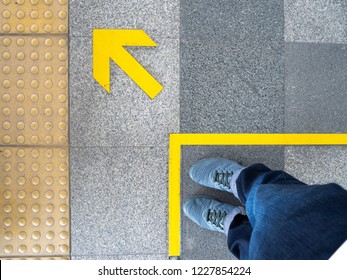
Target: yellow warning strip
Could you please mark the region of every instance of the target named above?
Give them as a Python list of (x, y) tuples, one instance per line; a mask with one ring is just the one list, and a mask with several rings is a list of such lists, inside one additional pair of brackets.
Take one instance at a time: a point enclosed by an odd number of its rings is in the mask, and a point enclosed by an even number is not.
[(69, 163), (68, 122), (68, 0), (0, 0), (0, 197), (0, 259), (70, 259)]
[(168, 235), (169, 257), (179, 257), (181, 249), (180, 245), (181, 241), (181, 229), (180, 222), (181, 206), (180, 195), (180, 181), (181, 147), (184, 145), (266, 145), (339, 145), (347, 145), (347, 134), (170, 134), (169, 167), (169, 210)]

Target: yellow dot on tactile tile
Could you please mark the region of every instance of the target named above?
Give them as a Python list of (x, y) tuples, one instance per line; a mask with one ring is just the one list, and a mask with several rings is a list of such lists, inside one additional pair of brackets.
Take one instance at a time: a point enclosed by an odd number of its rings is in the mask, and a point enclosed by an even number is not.
[(67, 84), (66, 81), (62, 80), (60, 82), (59, 80), (58, 86), (63, 89), (66, 88)]
[(63, 253), (67, 253), (68, 251), (68, 246), (66, 245), (61, 245), (60, 247), (60, 251)]
[(31, 129), (36, 130), (39, 128), (39, 124), (36, 122), (32, 122), (30, 125)]
[(6, 37), (5, 37), (2, 42), (3, 42), (3, 45), (7, 47), (11, 45), (11, 41), (12, 42), (10, 38)]
[(23, 163), (18, 163), (17, 168), (18, 171), (23, 172), (26, 168), (25, 164)]
[[(25, 191), (20, 191), (17, 193), (17, 197), (20, 199), (24, 199), (26, 196), (26, 195)], [(23, 206), (25, 207), (25, 205)], [(25, 208), (24, 209), (25, 212)]]
[(31, 101), (35, 103), (38, 102), (39, 98), (40, 97), (36, 94), (32, 94), (31, 97)]
[(11, 150), (7, 149), (6, 148), (3, 152), (3, 155), (7, 158), (11, 157), (12, 154)]
[(8, 200), (11, 199), (12, 195), (12, 192), (10, 191), (5, 191), (3, 194), (4, 199)]
[(52, 231), (48, 231), (46, 234), (46, 238), (50, 240), (52, 240), (55, 236), (54, 232)]
[(60, 185), (64, 186), (65, 185), (67, 184), (67, 178), (65, 177), (60, 177), (59, 181)]
[(36, 52), (32, 52), (30, 56), (31, 60), (35, 61), (39, 59), (39, 54)]
[(68, 224), (68, 220), (65, 218), (61, 218), (59, 222), (61, 226), (66, 226)]
[(8, 24), (4, 24), (2, 27), (3, 31), (7, 33), (11, 31), (11, 26)]
[(64, 66), (60, 67), (59, 68), (58, 70), (59, 74), (64, 75), (68, 72), (67, 71), (66, 67), (62, 67)]
[(46, 130), (50, 130), (54, 127), (53, 126), (52, 122), (46, 122), (45, 124), (45, 128)]
[(46, 53), (45, 54), (45, 59), (49, 61), (52, 60), (53, 56), (52, 53), (48, 52)]
[(68, 232), (64, 231), (63, 231), (59, 234), (61, 235), (59, 235), (62, 240), (66, 240), (68, 237)]
[(44, 15), (45, 18), (48, 19), (52, 18), (53, 14), (52, 11), (49, 10), (45, 12)]
[(22, 122), (18, 122), (16, 126), (18, 128), (16, 129), (23, 130), (25, 128), (25, 124)]
[(32, 221), (32, 225), (37, 227), (38, 226), (41, 224), (41, 220), (38, 218), (34, 218)]
[(18, 137), (17, 135), (17, 143), (19, 144), (23, 144), (25, 141), (25, 137), (23, 135), (19, 135)]
[(38, 11), (31, 11), (30, 13), (30, 17), (33, 19), (37, 19), (39, 16), (39, 15)]
[(27, 249), (28, 248), (24, 245), (20, 245), (18, 248), (18, 252), (20, 253), (24, 253), (22, 254), (26, 253)]
[(9, 144), (11, 141), (11, 137), (8, 135), (4, 135), (2, 141), (4, 142), (2, 143)]
[(32, 212), (36, 213), (40, 212), (40, 205), (38, 204), (34, 204), (32, 207)]
[(66, 158), (67, 156), (67, 151), (66, 150), (62, 150), (59, 152), (59, 156), (62, 158)]
[(17, 154), (18, 157), (23, 158), (26, 154), (25, 150), (23, 149), (18, 149), (16, 154)]
[(38, 89), (39, 84), (40, 83), (36, 80), (32, 80), (30, 84), (32, 88), (36, 89), (37, 87)]
[(39, 157), (40, 153), (39, 150), (35, 149), (32, 149), (31, 152), (31, 156), (35, 158)]
[(46, 116), (51, 116), (53, 114), (53, 110), (50, 108), (46, 108), (45, 111), (44, 110)]
[(46, 185), (51, 186), (54, 182), (54, 181), (52, 177), (47, 177), (45, 180)]
[(18, 5), (23, 5), (25, 2), (25, 0), (17, 0), (14, 2)]
[[(40, 167), (38, 163), (33, 163), (31, 167), (32, 171), (37, 172), (38, 171)], [(35, 178), (37, 178), (36, 176)]]
[(24, 80), (18, 80), (16, 84), (17, 88), (24, 88), (25, 84)]
[(47, 144), (51, 144), (53, 141), (53, 137), (49, 135), (45, 137), (45, 143)]
[(58, 112), (59, 115), (62, 116), (66, 116), (67, 112), (68, 111), (64, 108), (60, 108)]
[(20, 33), (23, 33), (25, 30), (25, 26), (23, 24), (19, 24), (16, 26), (16, 30)]
[(18, 74), (22, 74), (26, 71), (25, 70), (24, 66), (18, 66), (16, 70)]
[(4, 102), (10, 102), (11, 100), (11, 96), (8, 94), (4, 94), (2, 99), (3, 99)]
[(2, 56), (4, 60), (9, 60), (11, 58), (11, 54), (8, 52), (3, 52)]
[(25, 16), (25, 12), (22, 10), (18, 10), (16, 13), (16, 17), (19, 19), (23, 19)]
[(6, 176), (5, 178), (4, 176), (3, 183), (7, 186), (11, 185), (12, 181), (12, 178), (8, 176)]
[(22, 186), (24, 185), (26, 181), (25, 177), (20, 177), (17, 179), (17, 183)]
[(53, 68), (50, 66), (46, 66), (45, 69), (45, 73), (48, 74), (52, 74), (53, 72)]
[(12, 165), (9, 163), (5, 163), (3, 167), (3, 170), (7, 172), (11, 170), (12, 169)]
[(8, 80), (4, 80), (2, 84), (4, 88), (9, 88), (11, 86), (11, 82)]
[(54, 196), (54, 192), (52, 191), (47, 191), (45, 195), (47, 199), (52, 199)]
[(60, 95), (59, 96), (59, 101), (63, 103), (66, 102), (67, 98), (66, 95), (62, 94)]
[(10, 213), (12, 210), (12, 206), (10, 204), (6, 204), (3, 209), (5, 213)]
[[(40, 181), (39, 177), (35, 177), (37, 176), (34, 177), (31, 179), (31, 183), (35, 186), (37, 186), (40, 182)], [(32, 197), (36, 199), (39, 197), (39, 193), (38, 191), (34, 191), (32, 194)]]
[(58, 26), (58, 31), (62, 33), (66, 31), (67, 29), (66, 25), (62, 24)]
[(45, 167), (46, 171), (51, 172), (53, 169), (53, 164), (51, 163), (47, 163)]
[(5, 225), (3, 226), (10, 227), (12, 224), (12, 219), (8, 218), (6, 219), (5, 219), (3, 223)]
[(54, 211), (54, 205), (53, 204), (49, 204), (47, 205), (46, 206), (46, 212), (50, 213)]
[(9, 74), (11, 72), (11, 68), (8, 66), (4, 66), (2, 70), (4, 74)]
[(59, 137), (59, 141), (61, 144), (65, 144), (67, 142), (67, 138), (65, 136), (61, 136)]
[(11, 16), (11, 12), (10, 11), (6, 9), (6, 11), (5, 9), (2, 13), (2, 17), (6, 19), (10, 18)]
[(54, 83), (50, 80), (46, 80), (44, 84), (46, 88), (49, 88), (47, 89), (52, 88), (53, 84)]
[(53, 253), (55, 249), (56, 248), (52, 245), (47, 245), (46, 248), (46, 252), (51, 253)]
[(33, 253), (39, 253), (41, 250), (41, 246), (39, 245), (34, 245), (32, 249)]
[(59, 170), (62, 171), (62, 172), (67, 170), (67, 165), (65, 163), (61, 163), (59, 166)]
[(50, 227), (54, 225), (54, 219), (50, 217), (51, 218), (47, 218), (46, 221), (46, 225)]
[(22, 107), (18, 108), (16, 112), (17, 116), (22, 116), (26, 113), (25, 112), (24, 108), (20, 108)]
[(62, 213), (66, 213), (68, 208), (66, 204), (63, 204), (59, 206), (59, 211)]
[(39, 240), (41, 237), (41, 233), (38, 231), (34, 231), (32, 234), (32, 238), (35, 240)]
[(16, 98), (17, 101), (20, 102), (24, 102), (25, 98), (26, 97), (22, 94), (18, 94)]
[(18, 212), (22, 213), (26, 212), (27, 207), (26, 206), (25, 204), (19, 204), (17, 208)]
[(3, 129), (8, 130), (12, 127), (11, 126), (10, 122), (4, 122), (2, 125)]
[(53, 150), (49, 149), (48, 149), (45, 151), (45, 156), (48, 158), (54, 157), (52, 156), (54, 155)]
[(4, 252), (8, 254), (11, 254), (13, 251), (13, 247), (10, 245), (6, 245), (4, 248)]
[(31, 72), (31, 73), (35, 75), (39, 73), (39, 68), (37, 66), (33, 66), (33, 68), (32, 66), (30, 70)]
[(39, 110), (36, 108), (32, 108), (30, 112), (31, 115), (33, 116), (37, 116), (39, 114)]
[(66, 54), (65, 53), (61, 53), (58, 55), (58, 59), (61, 61), (65, 61), (67, 58)]
[(24, 218), (20, 218), (18, 221), (18, 225), (22, 227), (24, 227), (27, 223), (26, 219)]
[(36, 135), (33, 135), (31, 138), (31, 143), (36, 144), (38, 143), (39, 139), (40, 138)]
[(36, 24), (32, 24), (34, 25), (31, 25), (30, 29), (33, 33), (37, 33), (39, 30), (39, 26)]
[(44, 31), (48, 33), (52, 32), (53, 28), (52, 25), (46, 24), (44, 27)]
[(18, 52), (16, 56), (18, 60), (24, 60), (25, 59), (25, 55), (24, 52)]
[(31, 41), (31, 45), (35, 47), (37, 47), (39, 44), (39, 40), (37, 38), (33, 38)]
[(13, 233), (9, 231), (8, 231), (4, 233), (4, 238), (7, 240), (11, 240), (13, 237)]

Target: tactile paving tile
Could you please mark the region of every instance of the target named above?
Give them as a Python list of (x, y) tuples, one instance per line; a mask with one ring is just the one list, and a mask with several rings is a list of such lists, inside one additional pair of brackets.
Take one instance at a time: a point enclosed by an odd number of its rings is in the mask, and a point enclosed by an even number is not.
[(0, 33), (7, 34), (41, 34), (46, 34), (53, 33), (57, 34), (67, 33), (68, 27), (68, 0), (0, 0)]
[(66, 145), (68, 140), (68, 82), (67, 67), (68, 63), (67, 44), (67, 37), (62, 35), (48, 37), (44, 36), (5, 36), (0, 38), (0, 82), (0, 117), (0, 145)]
[(0, 147), (0, 178), (1, 194), (0, 201), (1, 205), (0, 250), (0, 257), (4, 258), (23, 257), (21, 258), (32, 257), (38, 258), (45, 257), (69, 257), (69, 191), (68, 168), (68, 148), (32, 148)]

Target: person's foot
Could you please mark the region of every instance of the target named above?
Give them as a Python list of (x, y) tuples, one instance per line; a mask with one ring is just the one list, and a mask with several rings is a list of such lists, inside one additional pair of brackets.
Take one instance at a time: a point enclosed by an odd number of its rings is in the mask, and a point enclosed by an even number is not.
[(237, 196), (235, 182), (238, 176), (244, 167), (234, 161), (222, 158), (208, 158), (199, 161), (190, 168), (189, 173), (192, 180), (202, 185), (213, 188), (221, 190), (230, 192)]
[[(225, 203), (223, 203), (217, 200), (207, 196), (196, 196), (188, 199), (184, 202), (183, 209), (187, 217), (203, 228), (227, 234), (227, 232), (232, 221), (237, 214), (241, 214), (245, 215), (245, 211), (244, 207), (240, 206), (235, 206)], [(226, 230), (224, 229), (226, 225)]]

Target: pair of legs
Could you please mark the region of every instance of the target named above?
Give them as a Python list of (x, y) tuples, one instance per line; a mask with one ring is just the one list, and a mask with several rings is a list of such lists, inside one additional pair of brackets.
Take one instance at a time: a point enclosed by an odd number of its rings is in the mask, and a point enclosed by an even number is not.
[(189, 198), (184, 204), (184, 211), (188, 217), (204, 228), (224, 233), (227, 237), (227, 243), (230, 251), (239, 259), (328, 259), (342, 244), (347, 238), (347, 191), (335, 184), (315, 185), (307, 185), (283, 171), (273, 171), (262, 164), (255, 164), (248, 167), (244, 167), (231, 160), (216, 158), (203, 160), (193, 165), (189, 172), (192, 179), (201, 185), (229, 192), (238, 198), (245, 208), (231, 205), (203, 196)]

